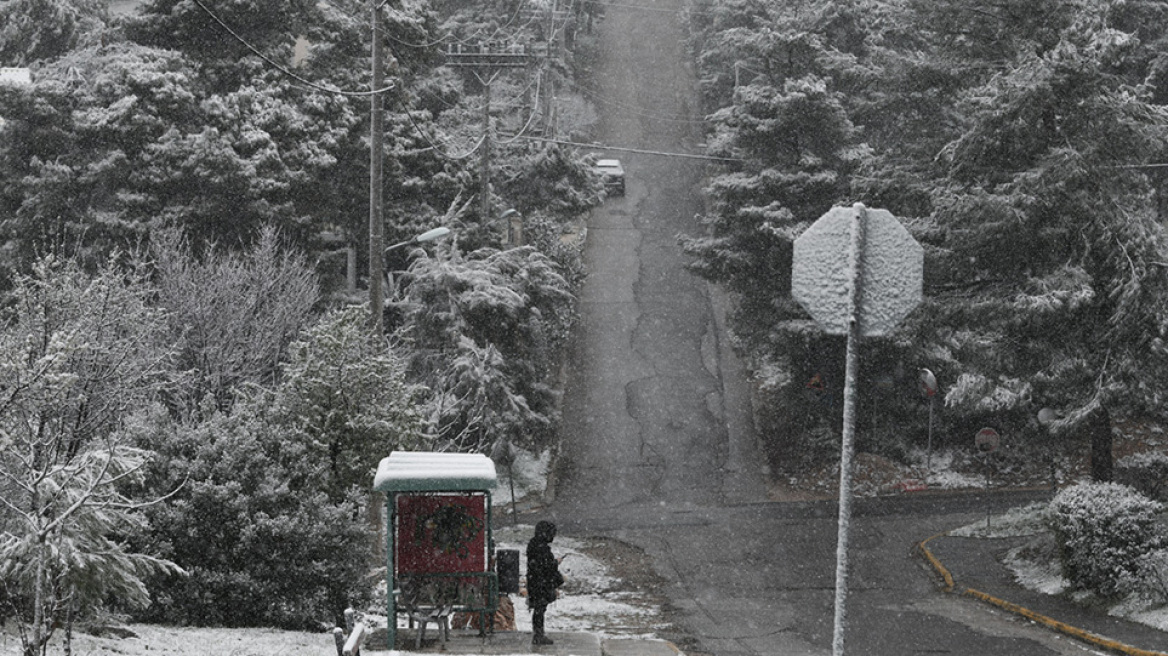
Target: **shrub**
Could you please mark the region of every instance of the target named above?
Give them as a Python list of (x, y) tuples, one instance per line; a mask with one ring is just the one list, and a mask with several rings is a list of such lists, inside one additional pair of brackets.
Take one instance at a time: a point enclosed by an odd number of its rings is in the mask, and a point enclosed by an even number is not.
[(1112, 483), (1083, 482), (1062, 490), (1051, 502), (1048, 519), (1057, 539), (1064, 574), (1074, 587), (1106, 596), (1113, 596), (1127, 591), (1138, 578), (1141, 560), (1165, 543), (1155, 524), (1155, 514), (1161, 511), (1162, 505), (1123, 485)]
[(1164, 500), (1168, 493), (1166, 486), (1168, 479), (1168, 454), (1152, 451), (1127, 456), (1117, 461), (1115, 474), (1118, 481), (1130, 485), (1143, 494), (1157, 500)]
[(327, 460), (313, 455), (307, 447), (261, 420), (249, 399), (199, 424), (161, 430), (152, 435), (159, 455), (151, 465), (151, 477), (158, 490), (182, 488), (165, 503), (148, 508), (151, 530), (143, 538), (152, 550), (182, 565), (189, 576), (157, 576), (148, 582), (154, 602), (140, 618), (148, 621), (199, 626), (270, 626), (291, 629), (317, 629), (325, 622), (335, 622), (346, 605), (366, 603), (371, 593), (366, 581), (377, 534), (363, 520), (361, 496), (356, 490), (336, 501), (322, 489), (329, 476)]
[(235, 390), (235, 401), (224, 409), (215, 409), (220, 399), (209, 390), (202, 407), (180, 423), (162, 411), (132, 427), (137, 445), (157, 453), (147, 472), (144, 497), (168, 495), (165, 502), (148, 507), (149, 530), (138, 536), (147, 550), (177, 562), (190, 576), (158, 576), (149, 581), (155, 602), (142, 619), (177, 624), (319, 628), (320, 622), (337, 622), (345, 606), (363, 607), (373, 592), (367, 575), (376, 562), (378, 529), (366, 522), (372, 480), (379, 458), (398, 448), (419, 446), (423, 439), (413, 401), (419, 391), (404, 381), (404, 368), (397, 353), (367, 329), (368, 311), (364, 306), (332, 311), (288, 346), (280, 383), (271, 388), (255, 385)]
[(1157, 549), (1150, 554), (1141, 562), (1139, 579), (1141, 587), (1141, 592), (1155, 604), (1162, 604), (1168, 601), (1168, 549)]

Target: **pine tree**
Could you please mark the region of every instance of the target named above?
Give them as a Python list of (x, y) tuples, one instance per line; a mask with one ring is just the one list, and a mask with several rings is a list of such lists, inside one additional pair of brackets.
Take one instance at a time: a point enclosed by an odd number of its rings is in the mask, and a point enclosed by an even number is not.
[(1153, 182), (1143, 164), (1163, 156), (1168, 118), (1164, 108), (1151, 103), (1148, 89), (1125, 79), (1121, 69), (1134, 44), (1132, 36), (1109, 25), (1109, 3), (1085, 3), (1046, 51), (1022, 53), (1005, 73), (970, 91), (964, 105), (964, 135), (950, 144), (942, 155), (950, 176), (936, 192), (936, 220), (949, 233), (937, 262), (938, 328), (947, 357), (960, 364), (961, 376), (947, 395), (946, 403), (967, 412), (1034, 415), (1044, 405), (1061, 410), (1064, 416), (1054, 428), (1061, 433), (1090, 426), (1094, 477), (1110, 478), (1111, 416), (1156, 406), (1163, 397), (1164, 332), (1168, 319), (1168, 284), (1164, 272), (1168, 243), (1155, 203)]
[(495, 440), (506, 438), (514, 443), (532, 445), (542, 443), (557, 419), (554, 394), (551, 387), (551, 364), (565, 341), (573, 321), (571, 288), (554, 262), (531, 246), (505, 250), (483, 249), (464, 255), (456, 253), (448, 259), (417, 257), (410, 269), (403, 308), (404, 318), (399, 334), (412, 352), (411, 375), (429, 388), (428, 419), (434, 433), (463, 450), (488, 448)]

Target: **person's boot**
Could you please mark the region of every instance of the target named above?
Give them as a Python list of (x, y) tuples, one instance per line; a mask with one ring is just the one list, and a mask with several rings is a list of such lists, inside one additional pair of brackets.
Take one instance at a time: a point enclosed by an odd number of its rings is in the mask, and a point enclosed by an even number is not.
[(536, 646), (543, 645), (549, 645), (554, 644), (552, 640), (545, 635), (544, 629), (545, 623), (544, 606), (539, 606), (533, 613), (532, 621), (533, 635), (532, 644)]

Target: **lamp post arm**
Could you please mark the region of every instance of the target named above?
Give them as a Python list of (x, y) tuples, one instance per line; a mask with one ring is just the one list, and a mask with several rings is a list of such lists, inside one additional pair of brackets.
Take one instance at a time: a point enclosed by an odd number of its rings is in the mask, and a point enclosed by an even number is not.
[(386, 247), (383, 252), (388, 252), (398, 248), (436, 240), (449, 234), (452, 230), (443, 226), (431, 229), (412, 238)]
[(384, 252), (387, 253), (398, 248), (399, 248), (419, 243), (419, 241), (416, 237), (408, 240), (397, 243), (389, 246), (384, 249)]

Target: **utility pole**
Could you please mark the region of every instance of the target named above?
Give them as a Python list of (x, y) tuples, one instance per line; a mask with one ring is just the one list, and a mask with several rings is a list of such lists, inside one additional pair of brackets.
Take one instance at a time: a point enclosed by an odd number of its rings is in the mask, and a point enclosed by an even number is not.
[(370, 169), (369, 238), (369, 287), (371, 326), (375, 335), (380, 336), (383, 331), (383, 293), (382, 283), (384, 276), (383, 252), (384, 248), (383, 182), (384, 120), (382, 90), (384, 86), (384, 76), (381, 46), (380, 21), (380, 0), (370, 0), (372, 19), (371, 41), (372, 69)]
[[(451, 67), (468, 70), (467, 83), (473, 77), (483, 89), (483, 126), (484, 134), (480, 159), (480, 176), (479, 209), (484, 225), (496, 219), (492, 216), (490, 168), (494, 136), (491, 120), (491, 103), (492, 83), (503, 69), (530, 68), (539, 56), (524, 46), (519, 49), (509, 46), (503, 48), (488, 45), (465, 49), (461, 46), (449, 46), (445, 53), (446, 64)], [(504, 238), (507, 232), (503, 229)]]
[(481, 171), (480, 212), (482, 221), (485, 226), (492, 220), (491, 209), (491, 180), (490, 171), (492, 143), (492, 131), (490, 111), (491, 101), (491, 91), (494, 74), (484, 82), (483, 106), (484, 136), (481, 157)]

